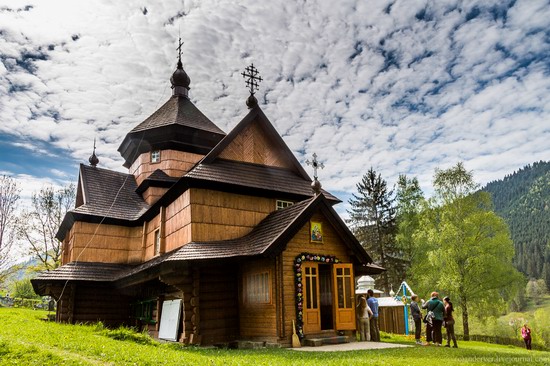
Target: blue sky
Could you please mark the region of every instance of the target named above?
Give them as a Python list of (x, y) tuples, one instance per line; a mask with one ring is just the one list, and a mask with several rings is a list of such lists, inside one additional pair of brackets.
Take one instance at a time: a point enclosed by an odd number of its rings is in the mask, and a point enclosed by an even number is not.
[(417, 177), (428, 193), (435, 168), (447, 168), (462, 160), (480, 184), (499, 179), (531, 162), (550, 159), (550, 2), (537, 0), (511, 1), (366, 1), (218, 1), (96, 1), (0, 0), (0, 173), (14, 176), (21, 183), (24, 198), (47, 184), (59, 185), (76, 181), (79, 163), (87, 163), (95, 137), (101, 167), (125, 171), (117, 148), (127, 132), (154, 112), (170, 95), (169, 78), (175, 67), (178, 35), (184, 40), (182, 60), (191, 80), (191, 100), (215, 123), (227, 133), (248, 113), (245, 104), (247, 92), (240, 72), (253, 61), (264, 78), (257, 96), (264, 111), (302, 164), (315, 152), (326, 167), (318, 175), (324, 187), (346, 201), (358, 181), (371, 166), (393, 185), (400, 173)]

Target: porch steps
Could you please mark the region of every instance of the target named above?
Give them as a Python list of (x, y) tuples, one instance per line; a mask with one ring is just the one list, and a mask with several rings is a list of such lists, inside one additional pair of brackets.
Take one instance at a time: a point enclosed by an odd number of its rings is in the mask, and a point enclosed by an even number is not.
[(350, 343), (351, 339), (347, 336), (328, 336), (330, 337), (325, 336), (325, 337), (312, 338), (308, 338), (304, 339), (304, 346), (315, 347), (326, 345), (337, 344)]

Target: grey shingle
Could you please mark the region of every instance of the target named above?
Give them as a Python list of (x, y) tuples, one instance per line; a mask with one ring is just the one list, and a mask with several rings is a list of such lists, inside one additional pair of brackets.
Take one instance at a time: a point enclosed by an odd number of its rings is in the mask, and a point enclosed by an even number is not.
[[(204, 164), (200, 164), (185, 175), (187, 177), (205, 180), (273, 191), (284, 193), (290, 193), (312, 197), (314, 193), (311, 187), (311, 182), (304, 179), (291, 171), (286, 169), (220, 159), (216, 159), (212, 163)], [(335, 196), (323, 190), (324, 197), (332, 201), (340, 201)]]
[(219, 134), (226, 134), (220, 129), (209, 119), (188, 99), (184, 97), (172, 96), (168, 101), (149, 117), (129, 132), (135, 132), (147, 130), (170, 125), (177, 124)]
[(135, 192), (137, 188), (135, 178), (132, 174), (127, 174), (90, 166), (81, 165), (80, 170), (84, 193), (84, 204), (72, 210), (72, 212), (102, 217), (106, 217), (127, 220), (137, 220), (149, 207), (140, 195)]

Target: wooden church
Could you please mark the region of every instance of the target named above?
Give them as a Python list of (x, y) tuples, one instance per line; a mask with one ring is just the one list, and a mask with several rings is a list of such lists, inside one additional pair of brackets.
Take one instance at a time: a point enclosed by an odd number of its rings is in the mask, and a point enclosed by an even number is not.
[[(99, 168), (94, 148), (89, 165), (80, 165), (75, 208), (67, 213), (56, 236), (63, 244), (62, 265), (55, 270), (41, 274), (31, 282), (37, 294), (53, 296), (57, 301), (56, 321), (71, 323), (102, 322), (109, 326), (126, 325), (147, 328), (155, 338), (204, 345), (246, 340), (290, 346), (294, 328), (300, 339), (322, 335), (351, 334), (356, 329), (354, 288), (356, 275), (379, 273), (382, 269), (375, 264), (332, 207), (341, 201), (321, 188), (315, 173), (312, 181), (259, 106), (254, 94), (261, 80), (252, 64), (243, 74), (251, 93), (246, 103), (249, 113), (226, 135), (189, 100), (190, 79), (182, 67), (181, 55), (171, 79), (172, 95), (166, 103), (126, 135), (118, 148), (129, 174)], [(318, 163), (314, 157), (312, 164), (317, 169)]]

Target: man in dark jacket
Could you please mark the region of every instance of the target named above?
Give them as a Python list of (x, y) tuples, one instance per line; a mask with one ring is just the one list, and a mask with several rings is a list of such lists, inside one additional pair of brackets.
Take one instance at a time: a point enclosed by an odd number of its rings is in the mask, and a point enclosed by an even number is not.
[(415, 326), (415, 338), (416, 344), (422, 344), (421, 340), (421, 326), (422, 316), (420, 308), (418, 304), (418, 296), (416, 295), (412, 295), (411, 300), (410, 306), (411, 314), (413, 318)]
[(438, 299), (439, 294), (436, 292), (432, 292), (430, 301), (423, 303), (422, 308), (428, 309), (428, 314), (433, 313), (432, 326), (432, 336), (431, 338), (436, 346), (441, 346), (442, 342), (442, 327), (444, 315), (444, 305), (442, 301)]

